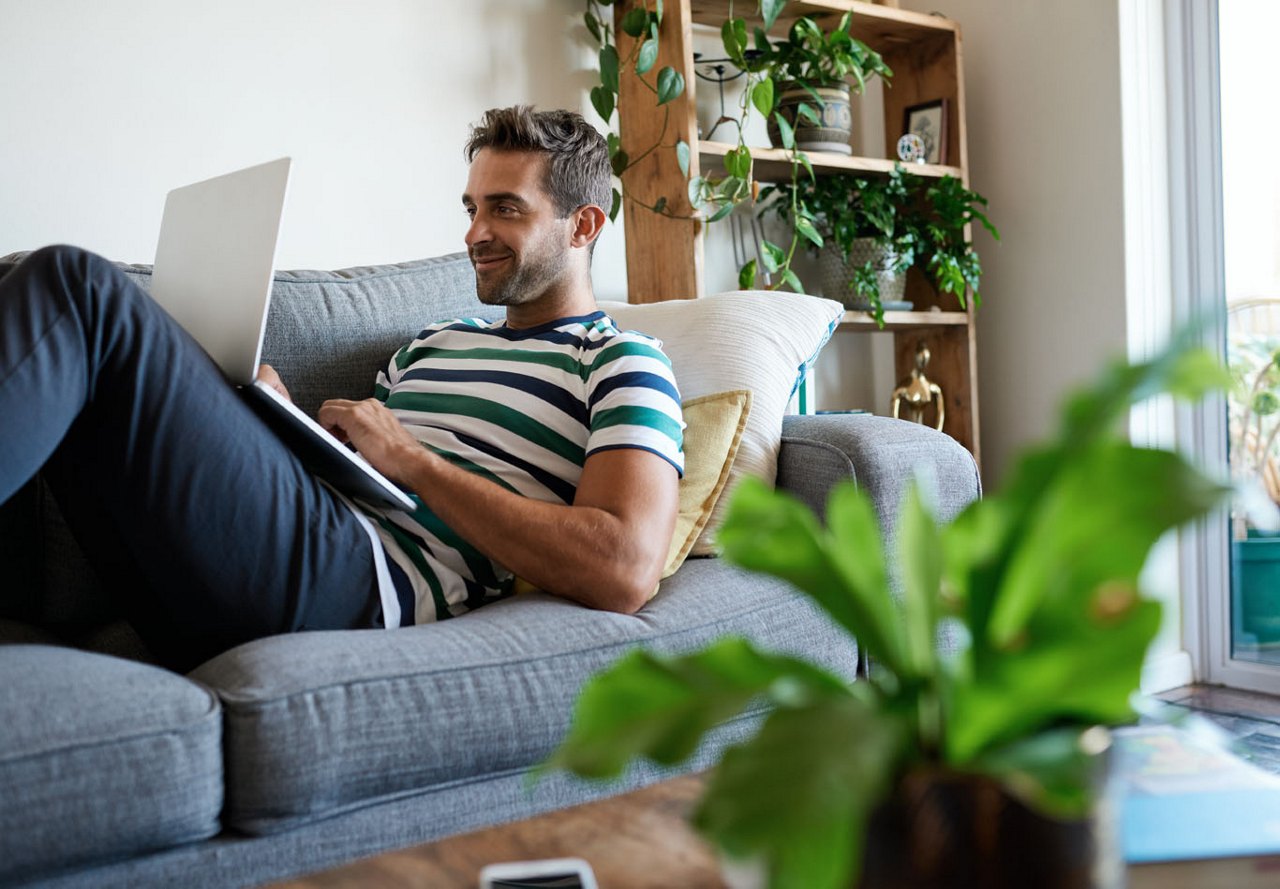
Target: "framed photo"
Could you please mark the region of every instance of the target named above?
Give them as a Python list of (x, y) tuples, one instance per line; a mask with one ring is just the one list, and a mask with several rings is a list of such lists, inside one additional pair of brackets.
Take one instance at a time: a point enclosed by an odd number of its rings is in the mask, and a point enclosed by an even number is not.
[(949, 104), (946, 98), (907, 107), (904, 111), (904, 133), (915, 134), (921, 138), (925, 146), (924, 162), (931, 164), (948, 164), (948, 149), (947, 128)]

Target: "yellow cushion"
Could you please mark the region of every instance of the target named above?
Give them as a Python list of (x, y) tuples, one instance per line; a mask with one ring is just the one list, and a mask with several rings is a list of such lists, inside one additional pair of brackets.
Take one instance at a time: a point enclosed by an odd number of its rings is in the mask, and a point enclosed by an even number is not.
[(679, 483), (679, 504), (676, 524), (662, 577), (666, 578), (675, 572), (685, 560), (706, 524), (729, 479), (730, 471), (746, 426), (751, 404), (751, 391), (743, 389), (711, 394), (691, 399), (681, 404), (686, 427), (684, 435), (685, 472)]
[[(679, 483), (678, 515), (662, 577), (667, 578), (681, 566), (707, 522), (730, 477), (730, 468), (737, 453), (750, 411), (752, 393), (748, 390), (735, 390), (707, 395), (682, 402), (682, 410), (685, 423), (684, 442), (685, 471)], [(539, 589), (523, 578), (516, 577), (513, 590), (516, 595)]]

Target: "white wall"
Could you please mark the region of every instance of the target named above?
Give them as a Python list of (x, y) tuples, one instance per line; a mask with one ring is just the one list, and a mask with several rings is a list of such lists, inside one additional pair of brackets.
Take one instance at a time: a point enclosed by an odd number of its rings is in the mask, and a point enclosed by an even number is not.
[(983, 303), (977, 314), (980, 417), (986, 483), (997, 482), (1017, 449), (1051, 432), (1063, 394), (1098, 372), (1106, 360), (1125, 355), (1126, 333), (1119, 38), (1117, 0), (905, 0), (903, 7), (944, 13), (962, 26), (971, 186), (991, 199), (990, 215), (1003, 235), (998, 245), (980, 234), (979, 246), (984, 268)]
[[(77, 243), (126, 261), (152, 261), (165, 191), (174, 186), (289, 153), (296, 161), (279, 257), (280, 267), (331, 267), (412, 259), (461, 249), (466, 218), (459, 200), (467, 174), (461, 151), (469, 126), (489, 107), (523, 102), (583, 110), (590, 57), (570, 35), (583, 30), (576, 0), (471, 0), (462, 4), (416, 0), (220, 0), (216, 4), (197, 0), (0, 0), (0, 108), (5, 108), (0, 155), (0, 254), (57, 241)], [(596, 251), (597, 291), (602, 298), (625, 298), (620, 229), (613, 228)]]

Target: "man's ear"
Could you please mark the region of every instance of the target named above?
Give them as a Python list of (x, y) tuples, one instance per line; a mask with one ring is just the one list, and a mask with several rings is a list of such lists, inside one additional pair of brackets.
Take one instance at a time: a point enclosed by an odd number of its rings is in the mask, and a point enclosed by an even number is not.
[(570, 217), (572, 224), (570, 243), (572, 247), (581, 248), (590, 246), (602, 232), (606, 219), (606, 214), (600, 207), (592, 204), (586, 204), (576, 210)]

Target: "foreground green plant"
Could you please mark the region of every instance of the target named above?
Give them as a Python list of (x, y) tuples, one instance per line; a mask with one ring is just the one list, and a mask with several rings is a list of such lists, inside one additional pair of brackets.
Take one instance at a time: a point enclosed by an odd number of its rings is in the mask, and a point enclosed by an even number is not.
[[(1134, 447), (1116, 434), (1129, 405), (1163, 391), (1193, 399), (1230, 381), (1206, 352), (1174, 348), (1146, 365), (1117, 367), (1067, 403), (1056, 439), (1023, 455), (1002, 492), (970, 505), (950, 525), (938, 526), (920, 485), (912, 485), (897, 519), (900, 598), (892, 596), (878, 519), (869, 500), (849, 483), (831, 492), (825, 528), (799, 501), (751, 480), (738, 488), (720, 538), (726, 558), (744, 567), (783, 578), (815, 600), (875, 661), (869, 679), (851, 684), (816, 664), (759, 650), (745, 639), (725, 638), (692, 655), (670, 656), (636, 650), (584, 687), (569, 736), (546, 765), (593, 778), (615, 777), (636, 757), (671, 766), (687, 760), (709, 730), (745, 710), (768, 712), (754, 738), (725, 752), (694, 816), (695, 825), (732, 857), (762, 859), (773, 887), (849, 887), (860, 871), (865, 832), (872, 812), (912, 768), (927, 767), (991, 776), (1043, 813), (1081, 817), (1090, 806), (1090, 757), (1082, 739), (1092, 726), (1128, 722), (1146, 648), (1157, 631), (1161, 608), (1138, 593), (1138, 578), (1149, 551), (1161, 534), (1212, 509), (1228, 491), (1173, 452)], [(954, 653), (940, 654), (935, 643), (944, 624), (961, 640)]]

